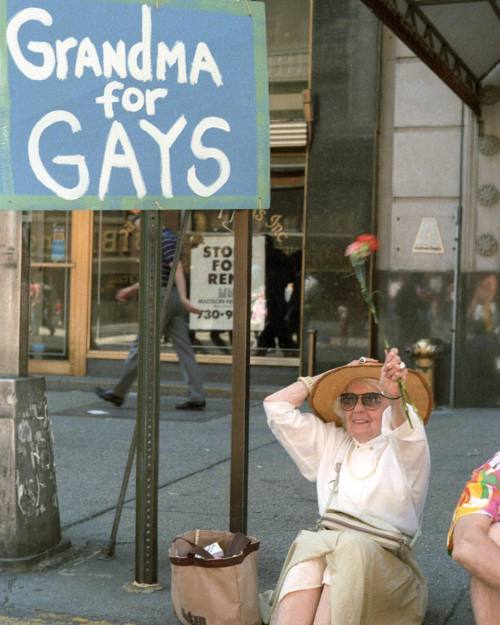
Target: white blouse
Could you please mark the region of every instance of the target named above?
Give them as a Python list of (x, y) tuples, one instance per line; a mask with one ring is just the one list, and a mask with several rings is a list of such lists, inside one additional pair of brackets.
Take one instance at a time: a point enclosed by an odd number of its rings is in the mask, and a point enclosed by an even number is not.
[(390, 407), (383, 412), (381, 435), (365, 443), (359, 443), (334, 423), (325, 423), (311, 413), (302, 413), (289, 402), (263, 402), (269, 426), (276, 437), (294, 461), (302, 475), (311, 481), (316, 481), (319, 513), (323, 514), (327, 507), (359, 517), (368, 515), (385, 521), (405, 534), (413, 536), (419, 528), (430, 477), (430, 456), (424, 426), (410, 405), (413, 430), (407, 421), (395, 429), (391, 429)]

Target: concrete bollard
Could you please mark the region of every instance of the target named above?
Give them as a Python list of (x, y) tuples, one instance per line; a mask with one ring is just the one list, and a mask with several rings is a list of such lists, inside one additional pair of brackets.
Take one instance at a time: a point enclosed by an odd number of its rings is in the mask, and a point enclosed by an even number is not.
[(45, 379), (41, 377), (5, 377), (0, 380), (0, 568), (12, 565), (31, 564), (69, 546), (69, 541), (62, 541), (59, 514), (52, 443), (45, 390)]
[(439, 339), (429, 338), (418, 339), (414, 344), (407, 348), (407, 353), (411, 355), (415, 362), (415, 369), (420, 372), (427, 382), (434, 396), (435, 360), (441, 352), (442, 348), (441, 342)]

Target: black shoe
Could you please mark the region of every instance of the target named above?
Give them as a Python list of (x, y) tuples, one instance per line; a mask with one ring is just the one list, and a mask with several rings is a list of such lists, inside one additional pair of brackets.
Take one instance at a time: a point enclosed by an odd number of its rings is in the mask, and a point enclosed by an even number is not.
[(204, 400), (198, 401), (192, 400), (188, 400), (184, 402), (175, 406), (176, 409), (181, 410), (204, 410), (206, 406), (206, 402)]
[(124, 399), (114, 394), (113, 392), (97, 387), (96, 389), (96, 393), (98, 397), (108, 402), (112, 403), (116, 406), (122, 406)]

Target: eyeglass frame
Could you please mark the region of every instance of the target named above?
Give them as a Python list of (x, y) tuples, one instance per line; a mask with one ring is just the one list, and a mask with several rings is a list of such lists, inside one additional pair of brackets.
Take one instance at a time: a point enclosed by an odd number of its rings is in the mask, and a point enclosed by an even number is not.
[[(351, 411), (355, 409), (357, 405), (360, 399), (362, 404), (367, 410), (375, 410), (380, 407), (383, 398), (387, 398), (383, 393), (374, 391), (369, 391), (371, 392), (357, 394), (352, 392), (341, 393), (339, 397), (340, 407), (345, 411)], [(352, 407), (346, 408), (343, 404), (343, 396), (354, 396), (356, 400)], [(368, 406), (365, 399), (368, 396), (376, 396), (379, 400), (376, 406)]]

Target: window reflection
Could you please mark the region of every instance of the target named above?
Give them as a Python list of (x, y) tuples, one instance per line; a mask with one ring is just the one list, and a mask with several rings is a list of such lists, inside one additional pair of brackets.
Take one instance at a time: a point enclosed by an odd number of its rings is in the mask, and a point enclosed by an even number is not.
[[(299, 229), (301, 221), (303, 191), (301, 187), (274, 192), (276, 208), (270, 211), (254, 211), (254, 220), (251, 296), (251, 342), (254, 354), (261, 356), (298, 356), (300, 331), (302, 234)], [(181, 259), (186, 275), (189, 296), (193, 304), (200, 309), (202, 313), (189, 315), (190, 338), (197, 353), (231, 355), (232, 349), (234, 256), (233, 215), (226, 211), (192, 211), (190, 228), (183, 238)], [(138, 310), (137, 300), (115, 301), (118, 290), (139, 280), (140, 238), (131, 221), (133, 216), (124, 211), (108, 212), (94, 214), (93, 272), (92, 279), (92, 325), (91, 348), (102, 351), (126, 351), (137, 334)], [(162, 215), (163, 222), (170, 220), (175, 232), (178, 214), (165, 211)], [(171, 345), (167, 343), (161, 350), (171, 352)]]
[(127, 350), (137, 334), (138, 308), (136, 298), (117, 303), (115, 297), (118, 290), (137, 281), (139, 273), (140, 234), (133, 224), (133, 213), (125, 211), (107, 211), (94, 213), (94, 227), (92, 265), (92, 325), (91, 348), (101, 350)]
[(252, 310), (252, 318), (256, 315), (257, 311), (261, 310), (260, 324), (263, 328), (257, 335), (255, 355), (264, 355), (279, 347), (283, 354), (298, 355), (298, 337), (300, 321), (300, 285), (301, 249), (289, 255), (277, 246), (274, 237), (268, 234), (265, 238), (265, 290), (255, 302), (256, 309)]
[[(434, 388), (437, 403), (444, 404), (449, 403), (452, 339), (453, 335), (454, 279), (453, 272), (422, 272), (400, 271), (389, 272), (379, 271), (377, 275), (377, 289), (382, 294), (379, 301), (382, 322), (389, 342), (405, 354), (409, 364), (415, 366), (411, 359), (412, 346), (420, 340), (432, 338), (439, 348), (435, 361)], [(382, 347), (379, 348), (379, 358), (382, 358)], [(379, 335), (379, 347), (383, 344)]]
[(30, 326), (29, 330), (30, 342), (29, 351), (31, 357), (58, 358), (68, 358), (67, 344), (68, 328), (69, 269), (37, 268), (31, 268), (29, 292), (30, 300)]
[(36, 211), (31, 214), (31, 258), (29, 294), (30, 315), (29, 320), (29, 358), (68, 359), (70, 263), (71, 219), (69, 211)]
[(458, 386), (458, 401), (464, 405), (480, 405), (491, 406), (500, 404), (500, 315), (499, 274), (494, 272), (469, 274), (466, 278), (465, 298), (466, 306), (464, 341), (462, 356), (457, 362), (461, 382)]
[[(299, 186), (295, 188), (279, 188), (272, 191), (272, 208), (268, 211), (253, 211), (253, 241), (251, 279), (251, 343), (253, 356), (299, 356), (300, 313), (301, 309), (302, 205), (303, 187)], [(190, 286), (190, 297), (194, 305), (204, 310), (200, 316), (190, 315), (191, 339), (198, 353), (231, 353), (232, 321), (233, 273), (234, 239), (231, 231), (233, 226), (232, 214), (226, 211), (216, 212), (194, 211), (192, 217), (193, 230), (184, 246), (183, 255), (183, 265), (190, 268), (188, 279)]]

